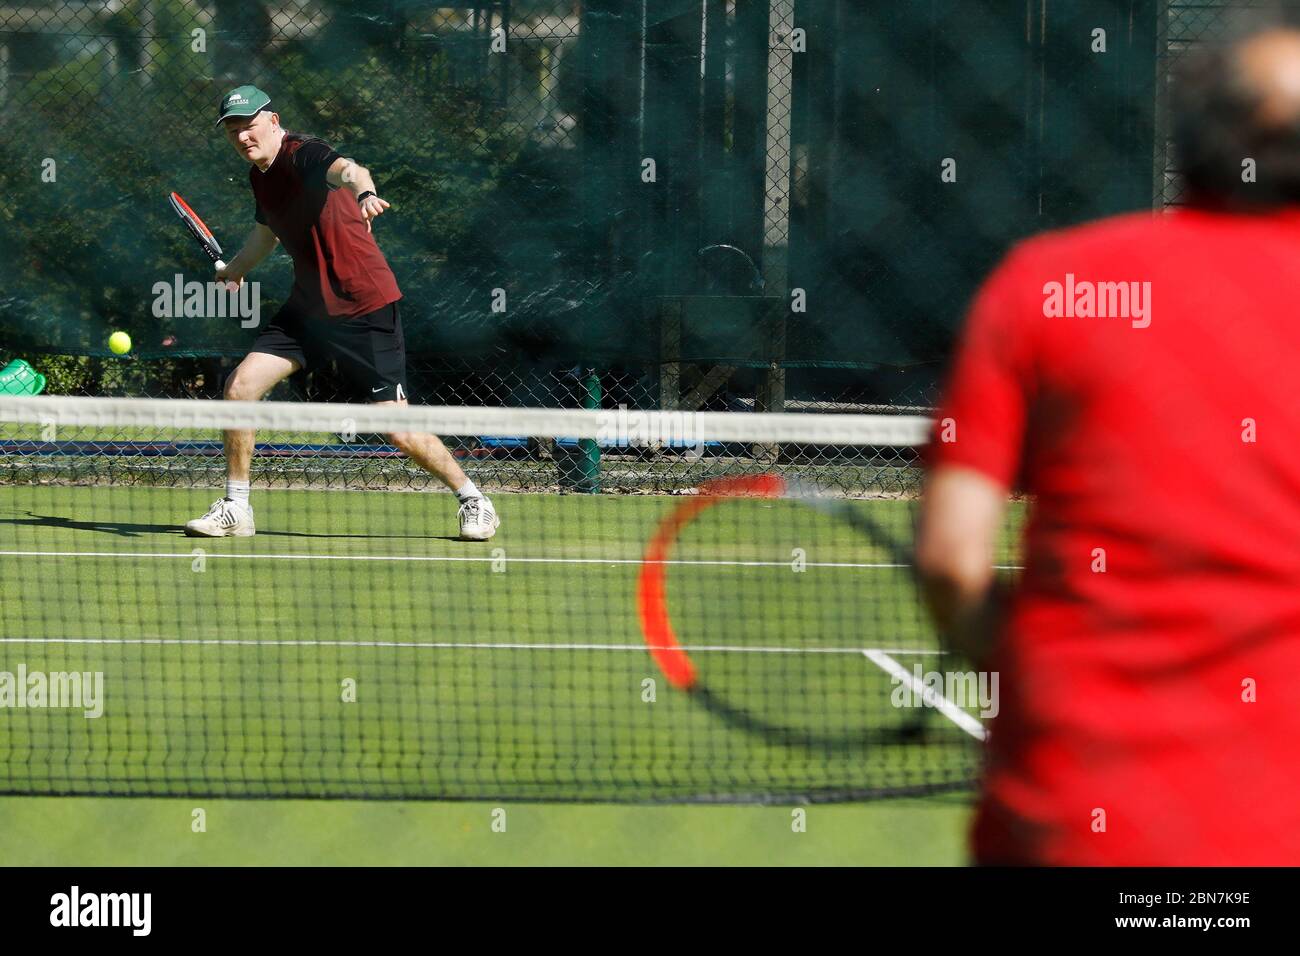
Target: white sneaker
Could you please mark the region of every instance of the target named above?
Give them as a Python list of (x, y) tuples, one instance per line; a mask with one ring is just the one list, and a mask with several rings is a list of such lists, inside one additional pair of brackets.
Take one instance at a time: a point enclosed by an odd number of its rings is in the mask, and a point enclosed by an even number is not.
[(489, 499), (484, 496), (465, 499), (460, 506), (458, 514), (461, 540), (484, 541), (491, 539), (501, 523)]
[(215, 502), (203, 517), (189, 521), (185, 527), (185, 535), (204, 537), (243, 536), (252, 536), (255, 532), (254, 518), (252, 506), (241, 503), (232, 498), (224, 497)]

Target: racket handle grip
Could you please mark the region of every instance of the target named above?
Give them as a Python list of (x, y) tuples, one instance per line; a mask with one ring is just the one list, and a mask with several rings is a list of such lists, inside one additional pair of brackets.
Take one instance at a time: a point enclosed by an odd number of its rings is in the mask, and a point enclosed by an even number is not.
[(222, 259), (218, 259), (214, 261), (214, 266), (215, 270), (220, 271), (225, 269), (226, 263)]

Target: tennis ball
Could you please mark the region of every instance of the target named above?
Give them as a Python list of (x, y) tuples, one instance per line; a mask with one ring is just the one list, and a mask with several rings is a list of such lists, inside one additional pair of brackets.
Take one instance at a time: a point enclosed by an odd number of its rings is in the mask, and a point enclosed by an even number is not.
[(132, 343), (128, 334), (122, 331), (116, 331), (108, 338), (108, 344), (111, 351), (118, 355), (123, 355), (130, 351)]

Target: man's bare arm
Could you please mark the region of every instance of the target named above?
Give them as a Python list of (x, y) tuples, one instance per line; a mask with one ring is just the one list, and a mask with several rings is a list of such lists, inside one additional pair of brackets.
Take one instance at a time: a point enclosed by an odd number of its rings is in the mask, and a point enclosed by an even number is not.
[(334, 161), (326, 173), (326, 180), (332, 187), (349, 189), (356, 198), (368, 192), (372, 194), (360, 202), (361, 211), (369, 230), (373, 219), (389, 208), (389, 203), (375, 195), (375, 185), (369, 170), (351, 160), (340, 157)]
[(257, 222), (250, 232), (238, 254), (226, 264), (226, 269), (217, 271), (217, 277), (241, 284), (243, 279), (274, 250), (279, 241), (274, 232), (267, 226)]
[(993, 571), (993, 553), (1005, 509), (1007, 491), (984, 475), (967, 467), (939, 467), (926, 479), (916, 551), (917, 568), (926, 602), (940, 629), (957, 650), (977, 663), (986, 659), (1001, 623), (1004, 600)]

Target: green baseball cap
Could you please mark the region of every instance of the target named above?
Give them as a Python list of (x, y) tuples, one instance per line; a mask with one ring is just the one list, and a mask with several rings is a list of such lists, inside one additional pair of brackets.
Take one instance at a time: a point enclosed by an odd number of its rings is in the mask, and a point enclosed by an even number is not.
[(220, 126), (224, 119), (233, 116), (243, 117), (252, 116), (270, 105), (270, 96), (253, 85), (244, 85), (234, 89), (223, 96), (219, 104), (219, 117), (216, 125)]

